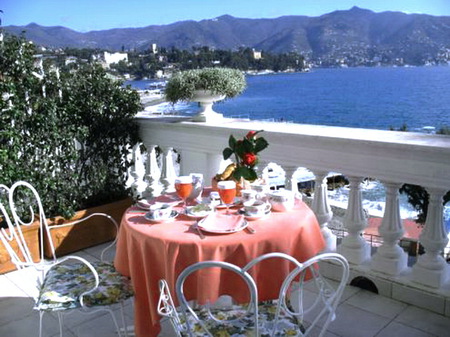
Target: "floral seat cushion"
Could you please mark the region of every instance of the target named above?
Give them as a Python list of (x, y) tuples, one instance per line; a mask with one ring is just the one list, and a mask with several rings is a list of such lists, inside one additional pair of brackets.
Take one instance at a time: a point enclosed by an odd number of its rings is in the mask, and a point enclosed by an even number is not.
[[(236, 306), (231, 309), (210, 309), (214, 317), (221, 320), (229, 320), (238, 319), (240, 321), (217, 323), (210, 319), (206, 309), (202, 308), (195, 311), (199, 318), (213, 336), (222, 337), (243, 337), (254, 336), (254, 323), (253, 315), (248, 315), (240, 306)], [(303, 336), (304, 329), (302, 325), (298, 323), (296, 318), (286, 314), (282, 310), (278, 320), (276, 332), (274, 336), (278, 337), (295, 336)], [(273, 328), (276, 310), (276, 303), (265, 302), (259, 304), (258, 309), (260, 332), (261, 337), (269, 337)], [(205, 337), (209, 336), (200, 324), (196, 322), (192, 316), (188, 316), (188, 321), (194, 332), (194, 336), (199, 337)], [(180, 328), (182, 336), (188, 336), (186, 329), (186, 324), (183, 314), (179, 312), (182, 324)]]
[[(71, 309), (81, 307), (79, 295), (91, 289), (95, 284), (95, 279), (90, 269), (82, 262), (57, 265), (50, 269), (47, 273), (40, 291), (38, 300), (34, 309), (48, 311)], [(129, 279), (117, 272), (111, 263), (99, 262), (93, 262), (92, 264), (99, 276), (99, 285), (97, 289), (83, 297), (84, 306), (98, 306), (114, 304), (133, 296), (133, 291)]]

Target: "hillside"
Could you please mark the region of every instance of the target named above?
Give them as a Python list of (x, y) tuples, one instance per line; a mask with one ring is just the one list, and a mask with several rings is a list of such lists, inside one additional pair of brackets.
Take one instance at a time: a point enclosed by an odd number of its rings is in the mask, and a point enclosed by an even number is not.
[(226, 15), (217, 18), (199, 21), (182, 21), (167, 25), (151, 25), (146, 27), (115, 29), (82, 33), (63, 27), (45, 27), (34, 24), (23, 26), (7, 26), (3, 29), (15, 35), (25, 31), (27, 37), (39, 45), (56, 48), (67, 47), (108, 49), (113, 51), (134, 49), (141, 50), (147, 49), (152, 43), (156, 43), (159, 47), (189, 49), (195, 46), (208, 46), (212, 48), (232, 50), (243, 46), (276, 53), (296, 51), (319, 63), (325, 63), (341, 59), (347, 63), (356, 62), (361, 59), (381, 61), (385, 58), (398, 59), (403, 63), (418, 64), (439, 58), (447, 58), (450, 51), (450, 16), (434, 16), (419, 14), (406, 14), (399, 12), (386, 12), (376, 13), (369, 10), (354, 7), (349, 10), (332, 12), (318, 17), (296, 16), (285, 16), (273, 19), (252, 19), (238, 18)]

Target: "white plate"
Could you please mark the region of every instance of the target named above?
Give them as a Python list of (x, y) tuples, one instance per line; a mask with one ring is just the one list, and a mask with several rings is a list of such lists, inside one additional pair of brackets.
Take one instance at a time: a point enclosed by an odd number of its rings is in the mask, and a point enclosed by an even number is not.
[(222, 234), (234, 233), (240, 231), (244, 229), (248, 226), (248, 222), (247, 221), (243, 219), (240, 225), (237, 227), (233, 229), (227, 229), (227, 230), (210, 227), (204, 227), (203, 224), (204, 219), (198, 222), (198, 228), (199, 228), (203, 231), (211, 233)]
[(172, 210), (170, 217), (166, 218), (162, 218), (158, 219), (153, 218), (152, 214), (149, 212), (145, 214), (145, 218), (152, 223), (163, 223), (172, 221), (177, 217), (179, 213), (176, 211)]
[[(237, 197), (235, 198), (233, 203), (229, 205), (229, 207), (233, 207), (239, 205), (241, 203), (241, 199)], [(222, 203), (218, 204), (220, 205), (215, 206), (216, 208), (221, 209), (225, 208), (228, 206)]]
[(257, 220), (263, 218), (267, 216), (271, 213), (271, 210), (266, 211), (264, 214), (260, 215), (251, 215), (244, 211), (246, 210), (242, 209), (241, 208), (240, 213), (244, 215), (245, 219), (249, 220), (250, 221)]
[[(188, 207), (186, 213), (189, 217), (199, 219), (203, 218), (210, 214), (214, 210), (213, 207), (210, 206), (205, 204), (199, 204), (200, 205), (193, 206)], [(209, 210), (204, 210), (196, 211), (196, 207), (200, 206), (201, 205), (204, 206), (201, 208), (207, 207), (208, 209)]]
[(164, 204), (169, 205), (172, 207), (173, 207), (179, 204), (182, 200), (171, 201), (165, 202), (156, 201), (151, 203), (148, 201), (143, 199), (138, 201), (137, 202), (137, 207), (144, 210), (149, 210), (152, 205), (162, 205)]
[(136, 205), (141, 209), (145, 210), (149, 210), (151, 205), (147, 200), (139, 200)]

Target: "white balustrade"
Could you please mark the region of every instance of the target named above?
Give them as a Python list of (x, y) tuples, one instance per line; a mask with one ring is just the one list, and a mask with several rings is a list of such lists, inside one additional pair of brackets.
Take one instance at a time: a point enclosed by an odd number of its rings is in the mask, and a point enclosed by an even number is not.
[(155, 197), (161, 194), (164, 186), (160, 183), (161, 171), (158, 164), (156, 151), (157, 145), (148, 145), (147, 148), (148, 157), (147, 162), (147, 166), (146, 179), (147, 186), (144, 193), (144, 197), (149, 198)]
[(168, 193), (175, 192), (175, 180), (177, 175), (175, 171), (175, 168), (173, 154), (173, 147), (163, 147), (163, 162), (161, 174), (161, 182), (163, 186), (163, 193)]
[(318, 171), (314, 171), (316, 178), (315, 182), (314, 197), (312, 203), (311, 208), (315, 213), (321, 228), (322, 234), (325, 240), (326, 246), (325, 251), (336, 251), (336, 242), (337, 238), (328, 227), (328, 224), (331, 220), (333, 216), (333, 213), (329, 204), (328, 200), (327, 171)]
[(285, 172), (285, 185), (286, 189), (293, 191), (294, 193), (298, 193), (299, 192), (297, 182), (295, 181), (294, 183), (294, 175), (297, 169), (297, 166), (284, 166), (283, 168)]
[(372, 265), (372, 269), (392, 275), (399, 275), (407, 266), (407, 255), (398, 244), (404, 233), (402, 222), (400, 216), (400, 209), (398, 195), (398, 191), (402, 184), (395, 183), (383, 182), (386, 189), (386, 204), (383, 219), (379, 231), (380, 234), (383, 239), (383, 243), (378, 249), (376, 253), (373, 257)]
[(144, 180), (145, 174), (145, 167), (143, 161), (144, 157), (142, 156), (140, 148), (142, 144), (138, 143), (139, 144), (134, 145), (132, 149), (132, 159), (134, 163), (131, 169), (130, 175), (132, 176), (133, 180), (131, 186), (133, 193), (136, 198), (141, 197), (147, 186)]
[(362, 195), (361, 188), (362, 178), (350, 176), (348, 177), (350, 190), (347, 208), (344, 219), (344, 225), (348, 232), (348, 235), (343, 239), (342, 244), (338, 247), (338, 251), (346, 257), (350, 263), (361, 264), (370, 259), (371, 247), (362, 236), (363, 231), (367, 226), (367, 219), (362, 204)]
[[(450, 274), (448, 266), (441, 254), (447, 243), (446, 233), (443, 223), (442, 195), (450, 189), (450, 137), (415, 133), (305, 125), (289, 123), (276, 123), (225, 119), (220, 123), (197, 123), (189, 121), (168, 122), (163, 118), (138, 119), (142, 138), (146, 144), (156, 144), (165, 150), (160, 181), (166, 190), (171, 189), (175, 173), (171, 149), (176, 149), (181, 155), (180, 174), (195, 172), (203, 173), (206, 184), (223, 166), (222, 151), (226, 147), (230, 133), (239, 138), (251, 130), (264, 130), (263, 134), (270, 146), (260, 153), (261, 160), (257, 171), (262, 171), (268, 163), (276, 163), (286, 171), (287, 188), (297, 188), (292, 182), (295, 167), (308, 168), (316, 175), (314, 197), (311, 207), (316, 215), (329, 250), (336, 249), (336, 238), (328, 227), (333, 215), (328, 200), (326, 177), (329, 172), (338, 172), (349, 178), (350, 186), (349, 200), (344, 222), (348, 234), (337, 248), (351, 262), (354, 274), (385, 282), (392, 280), (392, 285), (385, 292), (390, 296), (395, 296), (393, 288), (404, 283), (403, 294), (406, 290), (421, 291), (434, 294), (436, 299), (444, 296), (445, 305), (450, 309)], [(426, 223), (419, 239), (425, 252), (412, 267), (407, 267), (407, 256), (399, 245), (404, 231), (399, 211), (398, 188), (405, 183), (425, 186), (431, 195)], [(361, 237), (367, 225), (361, 201), (361, 177), (371, 177), (383, 182), (386, 189), (386, 202), (385, 211), (379, 231), (383, 243), (371, 257), (370, 247)], [(147, 182), (154, 182), (155, 175), (147, 173)]]
[(425, 254), (419, 256), (417, 263), (413, 266), (413, 273), (415, 281), (435, 288), (439, 288), (449, 280), (450, 275), (449, 266), (441, 255), (448, 242), (447, 234), (443, 220), (443, 197), (447, 190), (429, 188), (428, 190), (430, 197), (427, 215), (424, 228), (419, 239), (425, 250)]

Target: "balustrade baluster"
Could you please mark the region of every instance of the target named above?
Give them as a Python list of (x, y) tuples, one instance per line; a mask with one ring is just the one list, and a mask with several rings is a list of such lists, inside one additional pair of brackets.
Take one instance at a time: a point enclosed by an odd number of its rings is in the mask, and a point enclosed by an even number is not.
[(258, 177), (265, 181), (268, 185), (269, 182), (268, 171), (266, 168), (269, 162), (265, 161), (260, 159), (257, 166), (255, 168), (256, 174), (257, 172)]
[(371, 247), (362, 236), (362, 233), (367, 226), (367, 221), (362, 204), (362, 197), (361, 186), (362, 178), (350, 176), (348, 178), (350, 183), (349, 186), (350, 190), (347, 210), (344, 219), (344, 225), (348, 232), (348, 235), (343, 239), (342, 244), (338, 247), (338, 251), (346, 257), (349, 262), (356, 264), (360, 264), (370, 259), (371, 251)]
[(290, 190), (296, 193), (297, 193), (299, 192), (297, 182), (296, 178), (294, 181), (294, 173), (296, 172), (297, 168), (298, 167), (292, 166), (283, 166), (283, 168), (285, 172), (285, 185), (286, 189)]
[(314, 196), (311, 207), (315, 214), (318, 220), (324, 238), (326, 243), (326, 247), (324, 251), (336, 251), (336, 237), (327, 226), (329, 221), (333, 218), (333, 214), (328, 202), (327, 181), (327, 176), (328, 172), (324, 171), (313, 171), (316, 177), (315, 181), (315, 185)]
[(143, 144), (139, 143), (134, 145), (132, 149), (132, 157), (134, 164), (129, 174), (133, 177), (133, 181), (131, 185), (131, 188), (135, 197), (141, 197), (146, 188), (146, 184), (144, 180), (145, 172), (145, 167), (142, 158), (140, 147)]
[(447, 233), (444, 225), (443, 216), (443, 197), (446, 191), (439, 189), (427, 189), (430, 195), (426, 221), (425, 225), (419, 238), (419, 242), (423, 245), (426, 254), (419, 256), (417, 262), (413, 267), (413, 278), (416, 282), (436, 288), (440, 287), (449, 280), (450, 276), (449, 266), (441, 255), (448, 242)]
[(144, 192), (144, 196), (148, 198), (159, 196), (161, 193), (163, 188), (159, 180), (161, 176), (161, 170), (158, 165), (157, 157), (156, 152), (156, 145), (148, 145), (147, 148), (148, 157), (147, 160), (147, 165), (146, 180), (147, 186)]
[(163, 152), (164, 156), (160, 180), (163, 186), (163, 193), (168, 193), (175, 192), (175, 188), (174, 186), (176, 175), (173, 156), (173, 147), (164, 147)]
[(382, 244), (372, 258), (372, 269), (378, 271), (392, 275), (399, 275), (407, 266), (407, 255), (398, 244), (399, 241), (402, 237), (404, 232), (400, 214), (398, 191), (401, 185), (402, 184), (387, 182), (383, 182), (386, 192), (385, 210), (381, 225), (379, 228), (379, 233), (383, 239), (383, 243)]

